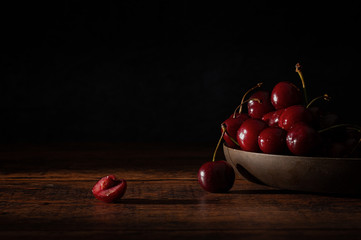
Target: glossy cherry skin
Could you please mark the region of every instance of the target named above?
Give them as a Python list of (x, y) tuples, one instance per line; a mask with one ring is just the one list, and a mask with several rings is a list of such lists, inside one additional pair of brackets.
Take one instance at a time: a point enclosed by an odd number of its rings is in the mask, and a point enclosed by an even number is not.
[(125, 192), (127, 188), (127, 182), (123, 179), (117, 179), (114, 175), (110, 175), (100, 179), (94, 186), (92, 190), (93, 195), (97, 198), (97, 199), (107, 203), (116, 202), (117, 202), (121, 199)]
[(299, 122), (292, 126), (292, 127), (288, 132), (286, 138), (286, 142), (287, 146), (290, 151), (291, 152), (296, 155), (305, 156), (313, 154), (320, 145), (321, 141), (320, 135), (319, 134), (315, 129), (303, 122)]
[(251, 100), (249, 101), (247, 106), (248, 110), (248, 115), (252, 118), (260, 119), (267, 113), (268, 113), (275, 110), (270, 100), (270, 93), (266, 91), (258, 91), (251, 95), (250, 99), (257, 99), (260, 101)]
[(237, 132), (237, 131), (241, 125), (244, 121), (250, 118), (246, 113), (240, 113), (242, 114), (236, 113), (236, 115), (232, 114), (229, 118), (222, 123), (225, 127), (226, 131), (223, 137), (224, 140), (227, 146), (233, 148), (238, 148), (238, 146), (232, 141), (230, 137), (232, 137), (236, 142)]
[(300, 104), (303, 102), (302, 93), (299, 88), (298, 88), (293, 84), (289, 82), (285, 81), (283, 81), (275, 85), (272, 91), (271, 96), (271, 102), (275, 109), (280, 109), (288, 107), (293, 105)]
[(222, 161), (207, 162), (201, 166), (198, 172), (198, 182), (203, 189), (209, 192), (214, 193), (224, 193), (229, 191), (233, 186), (235, 179), (235, 173), (233, 167), (227, 162), (222, 160)]
[(319, 107), (308, 107), (309, 111), (311, 112), (313, 116), (314, 122), (315, 127), (319, 129), (324, 129), (335, 125), (339, 123), (340, 119), (340, 116), (337, 114), (332, 112), (324, 111)]
[(280, 116), (283, 112), (286, 109), (278, 109), (280, 110), (273, 111), (266, 114), (262, 117), (262, 120), (267, 123), (268, 126), (273, 127), (278, 127), (278, 124)]
[(258, 144), (258, 136), (261, 131), (267, 127), (267, 125), (264, 121), (257, 119), (248, 119), (241, 125), (237, 132), (237, 141), (239, 144), (241, 149), (247, 151), (255, 152), (259, 152), (260, 150)]
[(269, 127), (264, 129), (259, 133), (258, 140), (259, 148), (260, 148), (262, 152), (270, 154), (281, 154), (287, 151), (286, 139), (287, 131), (277, 127)]
[(312, 124), (313, 122), (313, 116), (311, 112), (305, 107), (302, 105), (294, 105), (285, 109), (281, 115), (280, 115), (278, 124), (280, 128), (287, 130), (288, 130), (295, 124), (299, 122), (304, 122), (308, 124)]

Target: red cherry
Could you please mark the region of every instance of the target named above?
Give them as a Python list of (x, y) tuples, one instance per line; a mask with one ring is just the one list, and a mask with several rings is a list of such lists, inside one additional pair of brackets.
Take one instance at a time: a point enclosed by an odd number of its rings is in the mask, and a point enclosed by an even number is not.
[[(233, 148), (234, 148), (238, 147), (235, 142), (232, 141), (235, 140), (236, 142), (237, 131), (241, 125), (244, 121), (250, 118), (246, 113), (235, 113), (237, 114), (232, 114), (229, 118), (222, 123), (223, 127), (224, 125), (225, 132), (223, 136), (224, 141), (225, 141), (227, 146)], [(222, 131), (224, 131), (223, 129), (222, 127)]]
[(237, 132), (237, 141), (239, 144), (241, 149), (247, 151), (255, 152), (259, 152), (260, 150), (258, 144), (258, 136), (261, 131), (265, 128), (267, 127), (267, 125), (264, 121), (257, 119), (249, 119), (245, 121), (244, 121), (242, 125), (240, 127)]
[(251, 95), (250, 99), (256, 99), (259, 101), (251, 100), (248, 103), (248, 115), (253, 118), (260, 119), (261, 119), (263, 115), (274, 110), (274, 108), (270, 100), (270, 96), (269, 92), (265, 91), (258, 91)]
[[(247, 114), (243, 113), (242, 114), (242, 110), (243, 104), (247, 103), (247, 101), (245, 101), (246, 95), (255, 89), (258, 88), (262, 85), (262, 83), (258, 83), (257, 85), (247, 91), (243, 96), (240, 105), (238, 105), (233, 114), (226, 120), (221, 124), (222, 134), (223, 134), (223, 138), (228, 146), (233, 148), (237, 148), (238, 147), (236, 143), (236, 135), (237, 131), (242, 123), (247, 119), (250, 118)], [(237, 111), (238, 108), (238, 113)]]
[(310, 125), (313, 121), (313, 116), (311, 112), (305, 107), (301, 105), (295, 105), (289, 107), (285, 109), (281, 115), (280, 114), (278, 125), (283, 129), (288, 130), (296, 123), (300, 122), (304, 122)]
[(338, 124), (340, 120), (340, 117), (335, 113), (326, 113), (324, 114), (319, 116), (319, 124), (321, 129), (327, 128), (332, 126)]
[(115, 175), (110, 175), (100, 179), (94, 186), (92, 190), (93, 195), (99, 200), (109, 203), (114, 202), (116, 202), (120, 200), (124, 194), (127, 188), (127, 182), (123, 179), (116, 179)]
[(330, 101), (331, 98), (330, 98), (327, 93), (317, 97), (312, 100), (307, 104), (306, 108), (311, 112), (312, 116), (313, 120), (314, 118), (313, 124), (315, 128), (320, 129), (326, 128), (336, 124), (339, 118), (336, 114), (328, 112), (325, 112), (325, 110), (318, 106), (311, 106), (312, 104), (318, 100), (322, 99), (325, 101)]
[(303, 122), (299, 122), (292, 126), (292, 127), (288, 132), (286, 138), (286, 143), (288, 148), (293, 154), (298, 155), (302, 155), (302, 156), (311, 154), (317, 149), (320, 144), (320, 136), (318, 132), (313, 128)]
[(320, 153), (322, 156), (331, 157), (345, 157), (347, 154), (347, 149), (345, 143), (341, 142), (331, 142), (331, 141), (323, 144), (323, 145), (321, 148)]
[(289, 82), (280, 82), (276, 84), (272, 91), (271, 96), (271, 102), (275, 109), (279, 109), (288, 107), (294, 105), (303, 103), (302, 102), (302, 93), (299, 88), (298, 88), (293, 84)]
[(270, 154), (279, 154), (284, 153), (287, 148), (286, 142), (286, 138), (287, 132), (284, 130), (280, 128), (276, 127), (269, 127), (264, 129), (260, 132), (260, 133), (258, 137), (258, 143), (260, 148), (262, 152)]
[(209, 192), (216, 193), (221, 193), (228, 192), (232, 187), (234, 183), (235, 179), (235, 175), (233, 167), (229, 163), (225, 161), (213, 161), (205, 163), (201, 166), (198, 172), (198, 181), (201, 187), (205, 190)]
[(281, 109), (271, 112), (268, 113), (263, 116), (262, 119), (264, 121), (269, 125), (267, 126), (274, 127), (278, 127), (279, 118), (281, 114), (282, 114), (285, 109)]
[(332, 157), (356, 157), (360, 154), (359, 149), (360, 144), (361, 146), (361, 127), (357, 125), (351, 124), (337, 124), (324, 129), (317, 131), (321, 134), (323, 142), (323, 147), (321, 150), (321, 154)]

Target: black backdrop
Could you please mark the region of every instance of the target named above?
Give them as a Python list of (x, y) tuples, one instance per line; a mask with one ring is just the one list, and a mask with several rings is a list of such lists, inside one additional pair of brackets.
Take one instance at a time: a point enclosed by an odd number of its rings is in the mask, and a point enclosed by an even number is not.
[(317, 96), (326, 92), (333, 97), (332, 107), (346, 119), (354, 123), (359, 123), (359, 59), (358, 38), (360, 9), (354, 4), (329, 3), (319, 7), (294, 1), (290, 4), (276, 4), (272, 1), (240, 1), (240, 5), (224, 1), (216, 3), (192, 1), (99, 1), (95, 3), (71, 1), (40, 3), (29, 2), (25, 3), (15, 2), (1, 6), (1, 35), (2, 39), (0, 101), (1, 116), (0, 139), (2, 143), (23, 142), (95, 141), (163, 141), (186, 142), (217, 142), (220, 132), (219, 125), (239, 103), (244, 92), (258, 82), (264, 82), (265, 88), (270, 88), (278, 81), (289, 80), (299, 85), (299, 79), (294, 70), (295, 63), (300, 62), (303, 68), (310, 96)]

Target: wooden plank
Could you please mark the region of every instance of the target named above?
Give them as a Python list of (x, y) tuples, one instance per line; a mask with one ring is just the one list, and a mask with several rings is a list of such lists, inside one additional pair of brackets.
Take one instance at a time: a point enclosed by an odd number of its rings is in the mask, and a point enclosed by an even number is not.
[(93, 197), (90, 191), (94, 181), (19, 181), (2, 184), (1, 189), (2, 194), (0, 204), (2, 211), (0, 218), (0, 230), (18, 229), (17, 221), (21, 219), (23, 225), (22, 229), (34, 229), (43, 228), (54, 231), (66, 228), (73, 231), (109, 228), (116, 229), (146, 229), (150, 230), (173, 229), (191, 229), (195, 230), (204, 229), (232, 230), (247, 229), (322, 229), (326, 228), (335, 229), (361, 229), (360, 221), (361, 217), (361, 203), (359, 199), (305, 194), (261, 188), (248, 183), (242, 180), (238, 180), (233, 190), (227, 194), (213, 194), (202, 191), (195, 180), (181, 181), (161, 180), (163, 181), (131, 181), (123, 201), (118, 204), (107, 204), (100, 202)]
[[(280, 190), (251, 183), (243, 179), (238, 179), (230, 192), (226, 194), (214, 194), (203, 191), (197, 181), (197, 171), (202, 162), (207, 161), (208, 147), (198, 152), (194, 149), (184, 150), (175, 146), (158, 155), (160, 149), (150, 148), (141, 154), (133, 161), (119, 162), (117, 158), (119, 148), (113, 151), (111, 147), (106, 151), (102, 149), (82, 150), (56, 149), (50, 151), (33, 150), (11, 151), (0, 154), (2, 169), (0, 173), (0, 239), (9, 239), (30, 238), (73, 239), (83, 237), (94, 239), (114, 236), (126, 239), (232, 239), (236, 238), (249, 239), (310, 239), (314, 238), (341, 239), (356, 239), (361, 236), (361, 200), (357, 197), (346, 197), (331, 195), (320, 195)], [(98, 201), (92, 196), (91, 189), (99, 178), (111, 172), (128, 179), (128, 189), (121, 202), (116, 204), (108, 204)], [(43, 156), (42, 165), (37, 165), (36, 156)], [(123, 154), (129, 161), (131, 153)], [(89, 159), (94, 153), (98, 157)], [(192, 160), (192, 154), (199, 157)]]

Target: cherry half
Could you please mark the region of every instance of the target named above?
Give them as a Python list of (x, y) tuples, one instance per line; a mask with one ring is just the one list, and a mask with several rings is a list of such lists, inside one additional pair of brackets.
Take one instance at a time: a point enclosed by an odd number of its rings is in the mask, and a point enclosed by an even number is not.
[(258, 137), (258, 143), (260, 148), (262, 152), (270, 154), (281, 154), (285, 152), (287, 148), (286, 141), (286, 139), (287, 131), (277, 127), (269, 127), (264, 129), (260, 132), (260, 133)]
[(258, 145), (258, 136), (261, 131), (265, 128), (267, 127), (267, 125), (264, 121), (257, 119), (252, 119), (252, 118), (243, 122), (243, 124), (242, 124), (237, 132), (237, 141), (239, 144), (241, 149), (247, 151), (255, 152), (259, 152), (260, 150), (259, 146)]
[(116, 202), (117, 202), (121, 199), (125, 192), (127, 188), (127, 182), (123, 179), (117, 179), (114, 175), (110, 175), (102, 178), (95, 184), (92, 190), (93, 195), (99, 200), (100, 200), (107, 203)]
[(302, 102), (302, 93), (299, 88), (296, 87), (293, 83), (285, 81), (281, 82), (280, 82), (274, 86), (274, 87), (271, 94), (271, 102), (275, 109), (279, 109), (288, 107), (294, 105), (303, 103)]
[[(258, 91), (251, 95), (250, 99), (251, 99), (248, 103), (248, 115), (252, 118), (260, 119), (267, 113), (274, 111), (274, 107), (271, 103), (270, 97), (270, 93), (267, 91)], [(251, 100), (253, 99), (257, 99), (259, 101)]]

